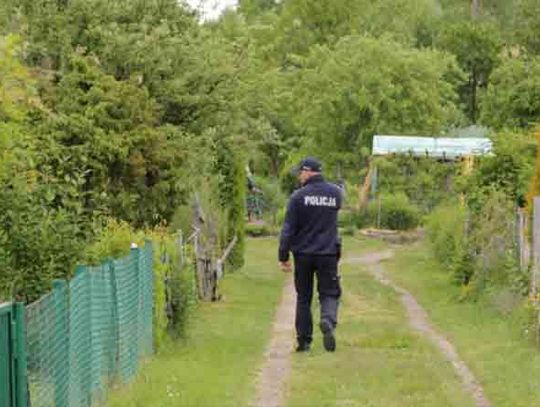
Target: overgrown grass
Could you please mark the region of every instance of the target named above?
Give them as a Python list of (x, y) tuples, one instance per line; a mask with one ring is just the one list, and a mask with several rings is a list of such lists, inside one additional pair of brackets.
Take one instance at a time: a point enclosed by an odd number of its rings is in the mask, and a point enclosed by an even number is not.
[[(450, 365), (444, 361), (436, 349), (411, 329), (398, 296), (390, 289), (374, 281), (360, 265), (343, 265), (342, 269), (344, 293), (340, 316), (340, 324), (337, 331), (338, 348), (336, 354), (328, 354), (322, 348), (320, 334), (316, 329), (313, 350), (308, 354), (293, 355), (293, 373), (288, 390), (288, 407), (363, 406), (398, 407), (441, 406), (472, 406), (472, 400), (463, 390)], [(344, 242), (348, 257), (357, 257), (364, 252), (384, 248), (382, 242), (348, 239)]]
[(461, 295), (461, 289), (450, 283), (451, 276), (434, 261), (425, 243), (398, 248), (396, 257), (386, 264), (386, 268), (396, 282), (414, 294), (427, 311), (435, 324), (456, 346), (460, 355), (473, 371), (483, 386), (493, 406), (504, 406), (521, 407), (539, 405), (540, 383), (540, 352), (531, 345), (524, 335), (526, 327), (526, 314), (522, 308), (505, 316), (498, 310), (506, 308), (504, 296), (486, 296), (477, 302), (458, 302)]
[(109, 402), (109, 407), (225, 406), (237, 407), (248, 405), (253, 396), (257, 367), (262, 363), (265, 348), (269, 339), (272, 321), (282, 288), (284, 276), (277, 267), (275, 239), (260, 239), (248, 241), (246, 265), (241, 271), (226, 275), (221, 287), (223, 301), (213, 304), (201, 304), (194, 314), (187, 330), (187, 338), (142, 367), (139, 377), (134, 384), (115, 391)]

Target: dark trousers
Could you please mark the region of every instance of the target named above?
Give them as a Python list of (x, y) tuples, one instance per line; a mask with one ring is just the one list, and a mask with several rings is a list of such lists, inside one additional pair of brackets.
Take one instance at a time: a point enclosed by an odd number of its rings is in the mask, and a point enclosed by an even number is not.
[(300, 344), (305, 343), (311, 343), (313, 331), (313, 322), (311, 310), (311, 306), (313, 294), (314, 276), (317, 275), (317, 288), (319, 296), (321, 320), (326, 319), (331, 322), (334, 328), (337, 326), (337, 319), (339, 300), (341, 293), (341, 289), (338, 272), (338, 263), (337, 256), (317, 255), (301, 255), (297, 254), (295, 257), (295, 267), (294, 276), (297, 295), (296, 316), (295, 322), (297, 334), (297, 339)]

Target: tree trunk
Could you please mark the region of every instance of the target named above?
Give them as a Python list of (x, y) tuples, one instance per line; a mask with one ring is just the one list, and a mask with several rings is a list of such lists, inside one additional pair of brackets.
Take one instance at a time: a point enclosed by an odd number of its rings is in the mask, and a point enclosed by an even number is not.
[(476, 71), (476, 67), (473, 66), (471, 82), (471, 117), (470, 117), (473, 124), (476, 124), (477, 120), (477, 96), (478, 80), (478, 76)]

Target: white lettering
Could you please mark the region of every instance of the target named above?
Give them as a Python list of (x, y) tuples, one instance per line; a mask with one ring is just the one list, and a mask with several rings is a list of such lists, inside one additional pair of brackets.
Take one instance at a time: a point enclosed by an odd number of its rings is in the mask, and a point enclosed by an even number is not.
[(335, 197), (321, 196), (305, 196), (304, 199), (304, 206), (314, 206), (333, 207), (337, 207), (337, 201)]

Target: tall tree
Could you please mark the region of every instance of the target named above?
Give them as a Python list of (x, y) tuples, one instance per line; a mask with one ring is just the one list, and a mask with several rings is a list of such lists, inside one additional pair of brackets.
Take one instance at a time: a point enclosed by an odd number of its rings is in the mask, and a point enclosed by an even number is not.
[(500, 130), (506, 127), (527, 129), (535, 126), (540, 120), (540, 57), (528, 58), (529, 57), (509, 58), (503, 60), (502, 64), (493, 73), (491, 81), (486, 93), (481, 102), (481, 122)]
[(295, 93), (291, 101), (297, 127), (303, 130), (302, 136), (308, 149), (324, 155), (329, 161), (357, 165), (363, 149), (371, 146), (371, 139), (374, 134), (439, 134), (447, 126), (457, 123), (460, 118), (456, 105), (455, 81), (460, 77), (460, 71), (449, 56), (435, 51), (423, 51), (407, 48), (396, 42), (359, 37), (345, 37), (336, 44), (335, 49), (326, 46), (313, 48), (308, 58), (297, 62), (303, 66), (288, 75)]
[(540, 20), (538, 17), (540, 14), (540, 0), (520, 0), (517, 9), (516, 16), (514, 22), (514, 29), (517, 42), (529, 53), (535, 55), (540, 55)]
[(455, 55), (460, 66), (466, 72), (468, 77), (460, 86), (460, 98), (469, 119), (471, 123), (476, 123), (478, 119), (478, 95), (480, 90), (487, 87), (491, 73), (499, 62), (502, 43), (499, 30), (493, 23), (481, 21), (461, 21), (463, 22), (451, 23), (443, 26), (434, 45)]

